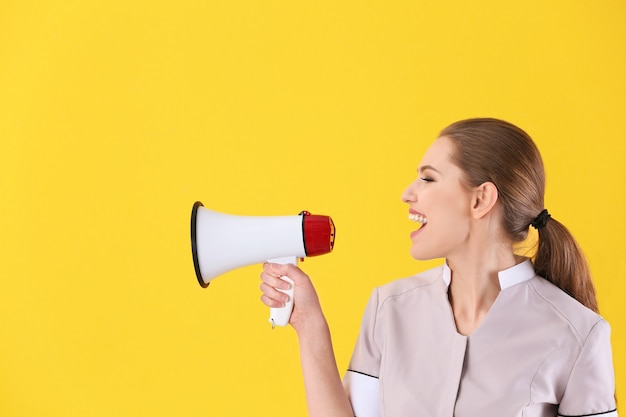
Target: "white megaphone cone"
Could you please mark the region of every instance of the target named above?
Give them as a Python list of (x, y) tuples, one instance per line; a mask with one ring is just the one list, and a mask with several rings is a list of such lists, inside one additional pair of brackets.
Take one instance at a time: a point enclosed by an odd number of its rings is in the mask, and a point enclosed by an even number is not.
[[(267, 261), (278, 263), (288, 263), (297, 264), (297, 259), (331, 252), (334, 244), (335, 228), (331, 218), (327, 216), (311, 215), (306, 212), (293, 216), (241, 216), (218, 213), (205, 208), (201, 202), (196, 202), (193, 207), (191, 218), (191, 240), (193, 260), (196, 274), (199, 284), (206, 288), (213, 279), (224, 273), (237, 268)], [(270, 321), (274, 325), (286, 326), (288, 322), (293, 308), (293, 282), (287, 277), (281, 277), (292, 284), (291, 290), (286, 291), (291, 298), (284, 308), (271, 308)]]

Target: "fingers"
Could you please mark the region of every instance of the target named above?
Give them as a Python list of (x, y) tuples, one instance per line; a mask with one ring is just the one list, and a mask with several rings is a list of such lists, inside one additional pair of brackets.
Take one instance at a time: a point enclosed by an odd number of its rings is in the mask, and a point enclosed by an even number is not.
[[(287, 276), (292, 279), (297, 287), (305, 285), (309, 278), (300, 268), (295, 265), (291, 264), (287, 264), (267, 263), (267, 262), (263, 264), (263, 272), (275, 277)], [(278, 286), (276, 288), (287, 289), (283, 287)]]
[(269, 286), (277, 289), (286, 290), (290, 289), (291, 284), (280, 278), (283, 276), (287, 276), (288, 265), (274, 264), (265, 263), (263, 266), (263, 271), (261, 275), (261, 280)]
[(289, 296), (286, 294), (263, 282), (260, 286), (260, 288), (263, 293), (261, 297), (262, 302), (269, 307), (277, 308), (284, 307), (289, 300)]
[(266, 263), (263, 267), (263, 271), (260, 277), (262, 281), (260, 288), (263, 293), (261, 297), (262, 302), (269, 307), (281, 308), (289, 301), (289, 296), (280, 290), (288, 291), (291, 287), (291, 284), (279, 277), (288, 275), (289, 265), (275, 264)]

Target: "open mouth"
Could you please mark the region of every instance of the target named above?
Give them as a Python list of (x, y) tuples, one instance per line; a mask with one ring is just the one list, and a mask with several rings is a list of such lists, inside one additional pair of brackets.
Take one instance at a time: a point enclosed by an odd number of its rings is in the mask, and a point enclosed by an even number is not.
[(427, 224), (428, 222), (427, 218), (423, 215), (418, 213), (410, 213), (408, 217), (410, 221), (417, 222), (415, 223), (419, 223), (423, 226)]

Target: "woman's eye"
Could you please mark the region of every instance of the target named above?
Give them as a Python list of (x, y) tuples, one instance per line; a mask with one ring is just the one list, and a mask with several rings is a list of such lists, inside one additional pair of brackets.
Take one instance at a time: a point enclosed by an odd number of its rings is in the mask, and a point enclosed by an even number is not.
[(421, 180), (425, 182), (433, 182), (434, 180), (432, 178), (428, 177), (420, 177)]

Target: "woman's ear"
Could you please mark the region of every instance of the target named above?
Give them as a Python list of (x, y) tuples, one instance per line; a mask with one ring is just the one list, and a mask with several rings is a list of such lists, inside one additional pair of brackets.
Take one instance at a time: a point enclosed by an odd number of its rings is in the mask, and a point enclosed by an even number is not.
[(478, 219), (483, 217), (489, 213), (495, 205), (498, 199), (498, 191), (495, 185), (490, 182), (485, 182), (475, 189), (472, 202), (472, 214), (474, 218)]

